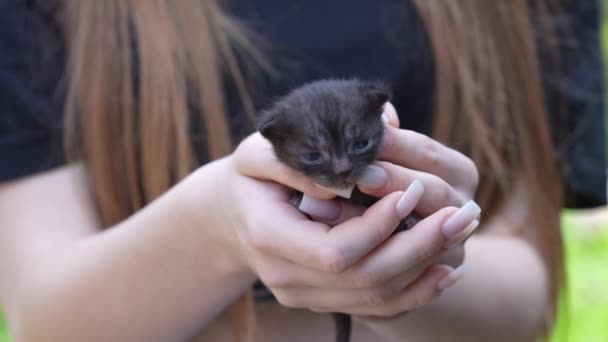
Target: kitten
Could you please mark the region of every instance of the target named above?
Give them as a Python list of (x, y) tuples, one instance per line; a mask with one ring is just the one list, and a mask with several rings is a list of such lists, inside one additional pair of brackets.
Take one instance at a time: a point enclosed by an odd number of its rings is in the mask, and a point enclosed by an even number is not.
[(362, 82), (357, 80), (322, 80), (305, 85), (295, 90), (277, 102), (268, 110), (262, 112), (259, 128), (260, 133), (272, 143), (277, 159), (306, 175), (312, 177), (314, 181), (323, 186), (342, 188), (353, 184), (364, 168), (376, 159), (384, 130), (384, 126), (381, 120), (382, 108), (389, 98), (388, 89), (379, 84)]
[[(384, 123), (381, 117), (384, 105), (390, 98), (390, 90), (381, 83), (365, 82), (353, 79), (351, 80), (322, 80), (307, 84), (294, 90), (278, 101), (269, 109), (261, 112), (258, 124), (258, 131), (270, 141), (278, 159), (292, 168), (312, 178), (317, 184), (332, 188), (350, 188), (361, 175), (365, 167), (377, 159), (384, 132)], [(333, 313), (337, 330), (337, 342), (347, 342), (350, 338), (351, 320), (348, 314)], [(350, 201), (369, 207), (378, 199), (359, 192), (356, 188)], [(395, 232), (407, 229), (415, 224), (420, 219), (414, 214), (403, 220)]]

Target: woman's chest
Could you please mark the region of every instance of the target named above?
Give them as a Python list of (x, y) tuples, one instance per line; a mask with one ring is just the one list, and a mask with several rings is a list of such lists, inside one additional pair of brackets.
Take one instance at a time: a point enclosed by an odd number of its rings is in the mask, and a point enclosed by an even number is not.
[[(227, 10), (252, 32), (254, 44), (272, 67), (273, 72), (264, 72), (247, 60), (242, 61), (243, 68), (253, 70), (248, 89), (251, 93), (256, 110), (268, 107), (272, 101), (298, 86), (314, 80), (333, 78), (355, 78), (385, 82), (392, 90), (394, 95), (392, 101), (400, 114), (405, 128), (427, 132), (432, 105), (434, 82), (434, 73), (431, 52), (423, 23), (416, 10), (409, 1), (395, 0), (340, 0), (327, 2), (319, 0), (297, 1), (263, 0), (242, 0), (233, 2)], [(228, 87), (229, 111), (235, 115), (233, 127), (237, 130), (242, 121), (239, 115), (242, 111), (234, 87)], [(237, 141), (251, 131), (238, 134)]]
[[(255, 332), (255, 341), (272, 342), (308, 342), (312, 341), (325, 342), (335, 342), (335, 327), (330, 314), (319, 314), (306, 310), (295, 310), (282, 307), (275, 302), (256, 303), (255, 316), (256, 325)], [(207, 326), (193, 342), (229, 342), (234, 340), (231, 331), (232, 327), (229, 314), (225, 314), (220, 316), (213, 322)], [(351, 342), (385, 342), (384, 339), (359, 322), (353, 320), (353, 328)]]

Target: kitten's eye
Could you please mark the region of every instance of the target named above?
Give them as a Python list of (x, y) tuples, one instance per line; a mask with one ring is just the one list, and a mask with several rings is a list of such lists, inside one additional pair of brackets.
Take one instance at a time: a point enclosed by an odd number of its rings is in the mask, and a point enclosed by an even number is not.
[(321, 153), (315, 152), (311, 152), (309, 153), (305, 153), (301, 155), (304, 160), (305, 161), (311, 163), (316, 163), (320, 161), (321, 161), (322, 156)]
[(358, 151), (365, 149), (368, 146), (369, 142), (368, 140), (358, 140), (360, 141), (356, 141), (353, 145), (353, 150)]

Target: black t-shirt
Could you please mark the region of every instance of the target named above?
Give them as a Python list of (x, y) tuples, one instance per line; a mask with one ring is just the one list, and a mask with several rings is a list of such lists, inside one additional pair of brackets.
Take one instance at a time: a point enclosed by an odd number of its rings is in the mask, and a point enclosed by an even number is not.
[[(431, 122), (434, 73), (428, 39), (416, 12), (408, 2), (399, 0), (352, 0), (326, 1), (241, 0), (232, 2), (227, 9), (264, 38), (263, 50), (279, 73), (279, 77), (258, 77), (253, 96), (257, 109), (266, 106), (274, 99), (302, 83), (321, 78), (352, 77), (386, 81), (393, 89), (395, 106), (400, 114), (403, 127), (428, 134)], [(62, 151), (62, 117), (66, 86), (65, 73), (65, 47), (60, 32), (55, 1), (0, 0), (0, 181), (12, 179), (49, 169), (65, 163)], [(566, 74), (559, 78), (547, 69), (540, 53), (549, 112), (555, 137), (555, 153), (560, 170), (566, 182), (566, 197), (568, 207), (586, 207), (604, 204), (606, 200), (606, 171), (604, 133), (602, 64), (599, 40), (599, 1), (566, 1), (564, 14), (554, 17), (553, 22), (558, 29), (560, 52)], [(227, 83), (226, 97), (231, 116), (231, 130), (237, 142), (253, 130), (247, 125), (233, 88)], [(558, 120), (556, 100), (559, 95), (566, 99), (567, 115)]]

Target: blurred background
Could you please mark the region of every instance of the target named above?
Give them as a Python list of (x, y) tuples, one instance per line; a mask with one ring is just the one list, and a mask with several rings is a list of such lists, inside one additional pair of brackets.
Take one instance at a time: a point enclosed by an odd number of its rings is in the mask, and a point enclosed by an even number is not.
[[(566, 271), (568, 280), (567, 289), (559, 311), (558, 323), (551, 339), (552, 342), (570, 341), (577, 342), (608, 342), (608, 207), (589, 210), (564, 210), (562, 214), (563, 232), (565, 240)], [(602, 35), (605, 65), (608, 65), (608, 0), (603, 0), (603, 20)], [(0, 315), (0, 342), (6, 342), (10, 341), (4, 322)], [(604, 71), (608, 81), (608, 66)]]
[[(595, 342), (608, 342), (608, 207), (589, 210), (564, 210), (562, 214), (562, 224), (565, 241), (566, 270), (568, 281), (566, 295), (560, 308), (560, 316), (552, 341)], [(604, 64), (608, 66), (608, 0), (603, 0), (603, 14), (602, 35), (604, 58)], [(608, 68), (604, 67), (605, 80), (608, 80)]]

